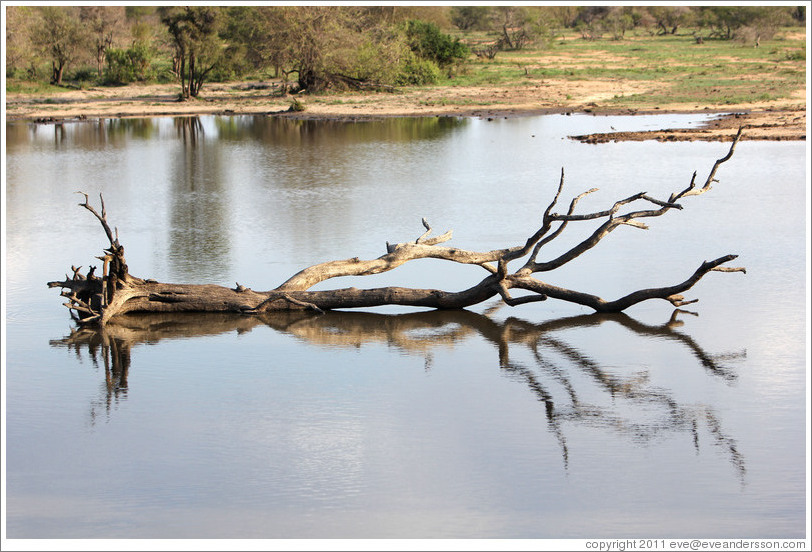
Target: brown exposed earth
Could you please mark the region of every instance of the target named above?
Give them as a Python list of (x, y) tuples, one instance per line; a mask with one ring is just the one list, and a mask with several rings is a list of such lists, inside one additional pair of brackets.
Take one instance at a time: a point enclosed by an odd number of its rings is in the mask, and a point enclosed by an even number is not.
[[(608, 101), (619, 96), (646, 93), (641, 84), (612, 80), (558, 81), (551, 79), (540, 83), (513, 86), (405, 88), (396, 92), (351, 92), (322, 95), (280, 96), (276, 82), (217, 83), (204, 86), (201, 98), (178, 101), (179, 86), (175, 84), (91, 88), (65, 91), (56, 96), (40, 97), (30, 94), (8, 94), (6, 100), (6, 119), (44, 122), (106, 118), (214, 114), (261, 114), (301, 118), (358, 119), (399, 116), (458, 116), (487, 118), (524, 116), (548, 113), (590, 113), (596, 115), (670, 113), (717, 113), (722, 115), (703, 127), (661, 129), (642, 132), (622, 132), (572, 137), (590, 143), (624, 140), (660, 140), (664, 141), (699, 140), (730, 140), (740, 126), (746, 126), (746, 140), (806, 140), (806, 90), (800, 90), (789, 99), (768, 102), (727, 105), (645, 104), (637, 100), (633, 107), (622, 107)], [(303, 103), (305, 111), (289, 111), (294, 97)]]

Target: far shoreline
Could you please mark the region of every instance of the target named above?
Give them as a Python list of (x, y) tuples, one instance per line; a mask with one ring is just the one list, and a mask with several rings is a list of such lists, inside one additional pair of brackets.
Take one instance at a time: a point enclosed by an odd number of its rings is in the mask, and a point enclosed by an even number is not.
[(145, 88), (127, 87), (66, 92), (57, 96), (43, 98), (24, 94), (10, 94), (6, 99), (6, 121), (48, 124), (130, 118), (175, 117), (212, 115), (221, 116), (251, 115), (297, 119), (353, 122), (412, 117), (451, 117), (495, 119), (549, 115), (638, 116), (664, 114), (689, 114), (720, 115), (706, 124), (691, 128), (667, 128), (637, 132), (611, 132), (569, 137), (587, 143), (652, 140), (667, 141), (730, 141), (741, 126), (745, 126), (745, 140), (806, 141), (806, 102), (779, 102), (739, 105), (687, 106), (683, 104), (659, 105), (602, 105), (597, 101), (574, 100), (570, 105), (560, 105), (534, 97), (529, 98), (521, 89), (500, 89), (500, 100), (487, 105), (469, 105), (472, 97), (482, 99), (497, 95), (491, 90), (461, 90), (459, 102), (432, 104), (429, 91), (409, 92), (401, 94), (344, 94), (325, 96), (294, 96), (305, 103), (305, 111), (292, 111), (290, 106), (293, 96), (281, 97), (235, 93), (236, 86), (232, 83), (211, 87), (203, 97), (188, 101), (178, 101), (171, 86)]

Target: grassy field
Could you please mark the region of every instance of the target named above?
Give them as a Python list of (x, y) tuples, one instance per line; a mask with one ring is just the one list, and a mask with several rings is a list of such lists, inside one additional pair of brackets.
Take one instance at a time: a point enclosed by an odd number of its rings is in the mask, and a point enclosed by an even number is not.
[[(552, 79), (568, 81), (580, 81), (601, 79), (632, 82), (657, 81), (658, 97), (645, 96), (646, 103), (692, 103), (737, 104), (752, 101), (766, 101), (787, 98), (805, 85), (806, 47), (805, 29), (801, 28), (786, 28), (770, 40), (761, 41), (760, 46), (736, 41), (705, 40), (699, 45), (690, 30), (675, 35), (655, 36), (648, 34), (627, 35), (623, 40), (602, 39), (585, 41), (573, 32), (550, 42), (544, 47), (531, 47), (518, 51), (498, 53), (494, 60), (474, 60), (462, 67), (460, 73), (443, 83), (448, 86), (501, 86), (520, 85)], [(617, 104), (632, 105), (644, 99), (633, 95), (624, 95), (614, 99)]]

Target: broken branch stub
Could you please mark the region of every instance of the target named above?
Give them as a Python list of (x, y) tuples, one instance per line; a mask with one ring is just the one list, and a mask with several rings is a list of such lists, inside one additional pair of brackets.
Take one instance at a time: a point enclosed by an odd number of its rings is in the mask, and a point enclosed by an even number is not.
[[(135, 277), (129, 273), (117, 232), (109, 226), (103, 198), (100, 193), (100, 212), (90, 204), (87, 194), (80, 192), (86, 200), (78, 205), (89, 211), (100, 222), (110, 246), (104, 250), (102, 275), (97, 277), (94, 266), (83, 276), (80, 267), (72, 267), (73, 274), (62, 281), (48, 282), (48, 286), (62, 288), (72, 315), (81, 324), (104, 324), (115, 316), (135, 312), (231, 312), (253, 315), (274, 311), (301, 310), (325, 311), (329, 310), (394, 305), (448, 309), (463, 309), (497, 296), (507, 305), (516, 306), (551, 298), (587, 306), (598, 312), (620, 312), (642, 301), (661, 299), (678, 306), (696, 302), (681, 296), (709, 272), (745, 272), (745, 268), (724, 266), (737, 255), (726, 255), (703, 263), (685, 280), (677, 284), (634, 291), (612, 301), (585, 292), (559, 287), (536, 278), (534, 274), (555, 270), (584, 254), (620, 225), (648, 228), (640, 219), (658, 217), (683, 208), (676, 200), (708, 192), (719, 167), (731, 157), (743, 133), (740, 128), (726, 155), (715, 162), (702, 188), (696, 189), (694, 173), (687, 188), (663, 201), (641, 192), (615, 202), (607, 209), (582, 213), (575, 213), (579, 201), (596, 190), (592, 189), (574, 196), (565, 215), (552, 212), (563, 191), (564, 171), (553, 199), (542, 214), (541, 226), (522, 244), (502, 249), (480, 252), (445, 246), (452, 236), (451, 231), (431, 238), (432, 229), (426, 218), (421, 221), (425, 231), (414, 240), (392, 244), (387, 241), (385, 254), (373, 259), (363, 260), (357, 257), (320, 263), (304, 269), (270, 291), (256, 291), (238, 284), (234, 288), (205, 284), (173, 284)], [(338, 277), (373, 275), (389, 271), (409, 261), (424, 258), (481, 266), (488, 274), (475, 284), (461, 291), (395, 287), (364, 289), (350, 288), (310, 291), (314, 285)], [(568, 225), (603, 220), (592, 234), (557, 257), (547, 261), (537, 260), (546, 245), (560, 236)], [(512, 273), (508, 267), (509, 262), (526, 258), (524, 264)], [(530, 294), (513, 298), (510, 289), (522, 290)], [(641, 202), (650, 208), (635, 208)]]

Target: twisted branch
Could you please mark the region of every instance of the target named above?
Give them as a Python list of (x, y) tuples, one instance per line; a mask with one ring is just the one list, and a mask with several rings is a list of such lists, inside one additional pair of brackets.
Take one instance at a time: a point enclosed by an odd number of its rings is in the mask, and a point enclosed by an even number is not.
[[(463, 309), (499, 295), (506, 305), (513, 306), (554, 298), (590, 307), (599, 312), (619, 312), (648, 299), (664, 299), (676, 307), (696, 302), (681, 296), (709, 272), (746, 272), (744, 268), (723, 266), (737, 256), (727, 255), (703, 263), (688, 279), (675, 285), (638, 290), (612, 301), (580, 291), (563, 288), (539, 280), (532, 275), (557, 269), (591, 249), (617, 227), (623, 225), (644, 229), (649, 228), (641, 219), (657, 217), (684, 207), (677, 200), (709, 191), (719, 166), (731, 158), (742, 133), (740, 128), (726, 155), (715, 162), (702, 188), (696, 189), (696, 172), (687, 188), (663, 201), (641, 192), (614, 202), (609, 208), (585, 213), (575, 213), (580, 201), (597, 189), (588, 190), (572, 198), (565, 215), (552, 212), (563, 192), (564, 182), (563, 168), (555, 195), (543, 213), (540, 227), (521, 245), (488, 251), (472, 251), (443, 245), (451, 239), (452, 231), (432, 237), (432, 227), (425, 218), (421, 220), (424, 232), (413, 240), (394, 244), (386, 243), (386, 253), (375, 259), (363, 260), (359, 257), (325, 262), (305, 268), (271, 291), (258, 292), (239, 284), (235, 289), (210, 285), (166, 284), (134, 277), (129, 274), (117, 233), (108, 224), (103, 197), (100, 193), (100, 212), (90, 205), (87, 194), (80, 192), (86, 200), (79, 205), (91, 212), (102, 225), (110, 245), (99, 258), (104, 264), (101, 279), (93, 276), (94, 266), (83, 277), (80, 268), (72, 267), (73, 275), (60, 282), (48, 282), (49, 287), (60, 287), (70, 290), (68, 308), (80, 314), (80, 321), (104, 323), (112, 317), (129, 312), (233, 312), (255, 314), (277, 310), (312, 310), (319, 312), (334, 309), (395, 305), (418, 306), (439, 309)], [(461, 291), (391, 287), (359, 290), (355, 288), (309, 291), (314, 285), (336, 277), (373, 275), (389, 271), (409, 261), (426, 258), (480, 266), (489, 273), (477, 283)], [(554, 259), (537, 261), (544, 247), (563, 233), (570, 223), (581, 223), (604, 219), (589, 236)], [(509, 262), (528, 257), (518, 270), (510, 272)], [(520, 297), (512, 296), (510, 289), (520, 289), (531, 293)]]

